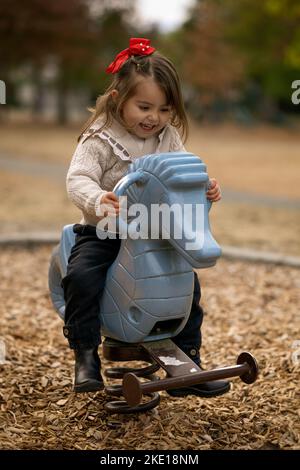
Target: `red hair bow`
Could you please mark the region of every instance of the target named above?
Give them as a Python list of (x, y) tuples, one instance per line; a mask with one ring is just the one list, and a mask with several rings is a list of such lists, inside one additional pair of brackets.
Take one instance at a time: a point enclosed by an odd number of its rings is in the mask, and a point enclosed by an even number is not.
[(150, 55), (155, 51), (155, 48), (151, 47), (149, 39), (141, 38), (131, 38), (129, 44), (129, 48), (122, 51), (117, 55), (112, 63), (106, 68), (106, 73), (111, 73), (113, 74), (118, 72), (124, 63), (128, 58), (132, 56), (145, 55), (145, 56)]

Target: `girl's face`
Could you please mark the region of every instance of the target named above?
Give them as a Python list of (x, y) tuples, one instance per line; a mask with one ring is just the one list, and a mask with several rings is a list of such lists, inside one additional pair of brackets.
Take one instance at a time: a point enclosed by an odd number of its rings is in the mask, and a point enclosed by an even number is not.
[(152, 78), (145, 78), (137, 85), (135, 95), (128, 99), (125, 103), (122, 110), (122, 116), (126, 124), (130, 128), (130, 132), (138, 137), (145, 139), (157, 134), (163, 129), (170, 119), (172, 110), (171, 106), (167, 105), (165, 93), (163, 91), (155, 82)]

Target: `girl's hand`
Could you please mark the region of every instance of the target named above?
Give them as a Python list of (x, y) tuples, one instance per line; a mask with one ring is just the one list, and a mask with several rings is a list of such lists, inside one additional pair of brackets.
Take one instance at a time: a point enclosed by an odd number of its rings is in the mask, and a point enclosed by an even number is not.
[(101, 197), (100, 201), (100, 205), (101, 215), (105, 217), (110, 216), (115, 216), (119, 215), (120, 210), (118, 197), (112, 192), (107, 192)]
[(216, 202), (220, 200), (221, 198), (221, 192), (220, 187), (216, 179), (215, 178), (211, 178), (209, 181), (210, 185), (209, 189), (206, 194), (207, 195), (207, 199), (212, 202)]

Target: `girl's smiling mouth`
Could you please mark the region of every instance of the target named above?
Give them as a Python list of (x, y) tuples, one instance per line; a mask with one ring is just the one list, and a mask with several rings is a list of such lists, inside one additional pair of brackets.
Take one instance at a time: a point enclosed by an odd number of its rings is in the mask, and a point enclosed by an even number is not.
[(155, 130), (153, 129), (157, 126), (153, 125), (152, 125), (141, 123), (138, 125), (145, 131), (150, 131)]

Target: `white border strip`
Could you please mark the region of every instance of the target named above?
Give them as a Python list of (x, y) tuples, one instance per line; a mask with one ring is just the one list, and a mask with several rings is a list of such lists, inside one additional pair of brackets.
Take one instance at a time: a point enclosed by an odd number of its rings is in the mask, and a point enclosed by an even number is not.
[(294, 267), (300, 267), (300, 257), (279, 253), (269, 252), (251, 249), (247, 248), (243, 248), (231, 246), (222, 246), (222, 254), (224, 258), (231, 259), (250, 261), (255, 262), (261, 262), (271, 264), (284, 265)]
[[(231, 246), (222, 246), (222, 256), (227, 259), (242, 260), (254, 262), (261, 262), (271, 264), (283, 265), (300, 268), (300, 257), (288, 255), (280, 253), (269, 252)], [(0, 247), (13, 246), (25, 246), (44, 244), (59, 244), (61, 234), (56, 232), (39, 232), (27, 233), (23, 232), (22, 234), (17, 233), (13, 233), (9, 236), (0, 234)]]

